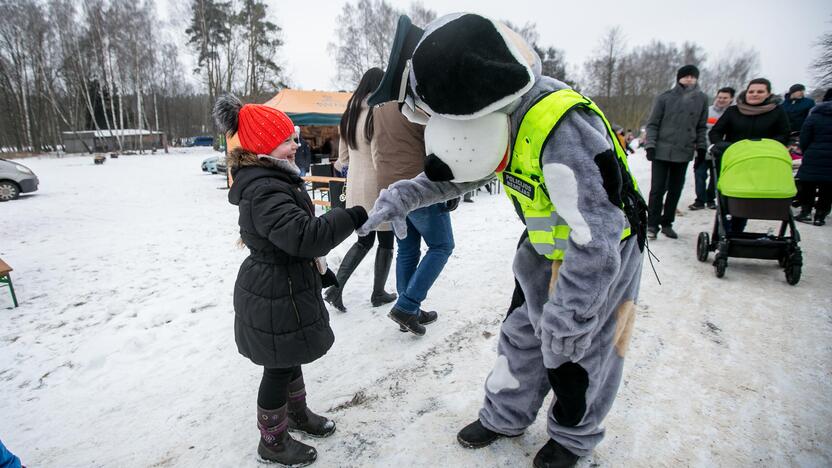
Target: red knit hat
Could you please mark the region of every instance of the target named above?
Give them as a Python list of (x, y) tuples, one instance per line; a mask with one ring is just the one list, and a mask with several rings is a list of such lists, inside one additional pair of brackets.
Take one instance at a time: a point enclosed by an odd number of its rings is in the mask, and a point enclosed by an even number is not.
[(246, 104), (239, 110), (237, 135), (242, 148), (258, 154), (269, 154), (294, 133), (294, 125), (291, 119), (283, 112), (268, 106), (256, 104)]

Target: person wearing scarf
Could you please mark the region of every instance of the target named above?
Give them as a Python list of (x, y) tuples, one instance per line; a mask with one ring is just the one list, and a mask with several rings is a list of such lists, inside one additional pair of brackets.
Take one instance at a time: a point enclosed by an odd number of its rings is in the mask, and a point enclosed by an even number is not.
[[(750, 81), (746, 89), (739, 94), (736, 105), (729, 107), (708, 133), (709, 140), (712, 144), (726, 146), (741, 140), (766, 138), (774, 140), (786, 145), (788, 141), (790, 130), (788, 118), (784, 109), (779, 105), (780, 97), (772, 94), (770, 81), (764, 78), (757, 78)], [(734, 217), (731, 221), (731, 232), (742, 232), (747, 222), (745, 218)]]

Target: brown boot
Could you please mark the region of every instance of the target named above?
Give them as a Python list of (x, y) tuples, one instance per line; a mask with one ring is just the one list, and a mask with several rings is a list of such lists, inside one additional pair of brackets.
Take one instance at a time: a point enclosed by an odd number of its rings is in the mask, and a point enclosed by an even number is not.
[(316, 414), (307, 407), (305, 398), (306, 394), (302, 375), (289, 384), (288, 418), (289, 430), (301, 432), (314, 437), (326, 437), (332, 434), (336, 428), (335, 422), (326, 418)]
[(292, 438), (287, 431), (289, 424), (287, 417), (287, 404), (275, 410), (265, 410), (258, 407), (257, 416), (257, 425), (261, 435), (257, 452), (262, 459), (269, 462), (276, 462), (287, 466), (296, 467), (306, 466), (314, 462), (317, 457), (316, 449)]

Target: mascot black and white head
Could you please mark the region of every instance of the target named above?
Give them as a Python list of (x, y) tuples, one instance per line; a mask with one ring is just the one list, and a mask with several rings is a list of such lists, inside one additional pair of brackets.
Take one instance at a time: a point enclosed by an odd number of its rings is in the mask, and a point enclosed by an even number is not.
[(516, 107), (522, 95), (529, 91), (540, 74), (540, 59), (530, 46), (515, 32), (503, 24), (477, 14), (456, 13), (441, 17), (431, 23), (423, 30), (412, 25), (406, 16), (400, 17), (387, 71), (380, 86), (368, 100), (371, 105), (395, 100), (401, 103), (401, 111), (410, 121), (425, 125), (425, 142), (427, 155), (425, 171), (428, 178), (435, 181), (469, 182), (483, 179), (504, 167), (508, 160), (510, 149), (509, 115)]

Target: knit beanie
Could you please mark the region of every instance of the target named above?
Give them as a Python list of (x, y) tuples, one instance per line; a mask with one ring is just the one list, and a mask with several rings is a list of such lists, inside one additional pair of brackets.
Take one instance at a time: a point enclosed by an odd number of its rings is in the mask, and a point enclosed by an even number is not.
[(676, 79), (677, 83), (681, 78), (688, 76), (692, 76), (698, 79), (700, 74), (699, 70), (696, 66), (692, 65), (685, 65), (680, 68), (677, 73)]
[(259, 154), (269, 154), (294, 133), (295, 129), (293, 122), (286, 114), (281, 111), (268, 106), (256, 104), (242, 104), (240, 100), (230, 93), (219, 98), (215, 104), (213, 112), (214, 118), (220, 130), (228, 134), (236, 135), (243, 149)]
[(793, 84), (789, 89), (789, 94), (800, 91), (805, 91), (805, 86), (801, 84)]

